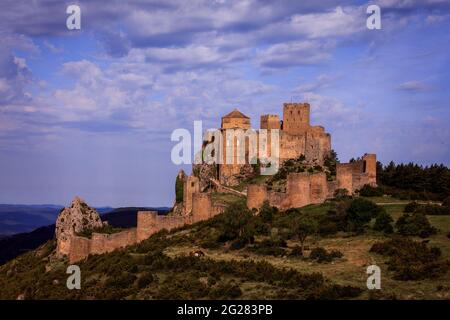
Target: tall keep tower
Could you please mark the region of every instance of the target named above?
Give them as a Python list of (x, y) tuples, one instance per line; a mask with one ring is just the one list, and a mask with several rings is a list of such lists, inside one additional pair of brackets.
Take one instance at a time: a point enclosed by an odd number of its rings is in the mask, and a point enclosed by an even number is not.
[(310, 128), (310, 107), (309, 103), (284, 103), (283, 114), (283, 129), (287, 134), (295, 135), (302, 134)]

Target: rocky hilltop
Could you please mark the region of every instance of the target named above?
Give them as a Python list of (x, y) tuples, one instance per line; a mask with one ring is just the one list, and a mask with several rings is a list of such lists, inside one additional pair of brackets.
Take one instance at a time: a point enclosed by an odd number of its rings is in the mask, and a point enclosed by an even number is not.
[(70, 207), (67, 207), (62, 210), (59, 215), (56, 222), (56, 231), (55, 231), (57, 242), (57, 252), (60, 256), (69, 254), (70, 243), (70, 239), (75, 235), (84, 231), (101, 227), (103, 224), (99, 215), (96, 210), (88, 206), (84, 200), (77, 196), (76, 196), (71, 203)]

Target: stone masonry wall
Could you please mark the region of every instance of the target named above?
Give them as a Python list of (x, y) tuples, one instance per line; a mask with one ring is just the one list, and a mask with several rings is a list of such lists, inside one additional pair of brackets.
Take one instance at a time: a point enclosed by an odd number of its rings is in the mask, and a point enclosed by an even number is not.
[(93, 233), (91, 239), (78, 236), (71, 237), (68, 251), (69, 261), (72, 263), (86, 258), (91, 254), (102, 254), (140, 242), (146, 239), (155, 233), (163, 229), (170, 230), (189, 224), (208, 219), (224, 211), (226, 207), (219, 205), (212, 205), (211, 200), (211, 195), (208, 193), (194, 193), (192, 199), (192, 215), (160, 215), (155, 211), (139, 211), (137, 215), (137, 228), (128, 229), (118, 233), (108, 234)]
[(259, 209), (262, 205), (264, 201), (268, 199), (267, 190), (265, 186), (266, 185), (259, 185), (253, 184), (248, 186), (247, 191), (247, 206), (250, 210), (254, 208)]
[(336, 180), (332, 181), (327, 181), (326, 174), (322, 172), (313, 174), (305, 173), (290, 173), (287, 178), (287, 187), (285, 193), (279, 192), (268, 191), (265, 185), (249, 185), (247, 189), (247, 206), (250, 210), (254, 208), (259, 209), (264, 201), (268, 201), (270, 205), (282, 209), (301, 207), (306, 205), (323, 203), (325, 200), (334, 196), (334, 192), (338, 189), (347, 189), (351, 195), (357, 190), (367, 184), (376, 186), (376, 156), (373, 154), (365, 154), (361, 160), (349, 163), (336, 164)]
[(287, 178), (287, 182), (286, 193), (288, 194), (289, 202), (290, 207), (301, 207), (307, 205), (311, 203), (310, 174), (306, 173), (290, 173)]
[(323, 173), (317, 173), (310, 176), (310, 201), (312, 204), (316, 204), (323, 203), (328, 197), (328, 188), (326, 174), (322, 172)]
[(309, 204), (322, 203), (329, 197), (329, 191), (325, 173), (317, 173), (313, 174), (305, 173), (289, 173), (287, 180), (287, 186), (286, 193), (278, 192), (268, 191), (265, 185), (249, 185), (247, 191), (247, 206), (250, 210), (254, 208), (259, 209), (264, 201), (268, 201), (270, 205), (282, 209), (301, 207)]
[(348, 190), (351, 195), (356, 191), (360, 189), (367, 184), (372, 186), (376, 186), (376, 154), (365, 154), (361, 160), (354, 161), (349, 163), (337, 164), (336, 169), (336, 177), (338, 188), (344, 188)]
[(206, 193), (194, 193), (193, 196), (193, 202), (192, 215), (194, 222), (210, 219), (212, 212), (212, 206), (210, 194)]

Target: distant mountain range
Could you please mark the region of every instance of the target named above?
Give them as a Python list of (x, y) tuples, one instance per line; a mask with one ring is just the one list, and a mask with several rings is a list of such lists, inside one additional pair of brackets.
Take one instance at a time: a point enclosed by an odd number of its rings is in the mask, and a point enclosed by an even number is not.
[[(54, 223), (59, 213), (63, 206), (49, 204), (39, 205), (27, 205), (5, 204), (0, 204), (0, 237), (33, 231), (37, 228)], [(100, 214), (110, 212), (115, 209), (109, 207), (95, 208)]]
[[(49, 240), (53, 238), (55, 229), (54, 223), (60, 211), (64, 207), (53, 205), (6, 205), (0, 204), (0, 265), (16, 257), (21, 254), (34, 249)], [(96, 209), (101, 215), (103, 221), (108, 221), (110, 225), (115, 227), (128, 228), (136, 226), (137, 218), (137, 211), (150, 210), (158, 211), (161, 215), (166, 213), (171, 209), (167, 207), (159, 207), (153, 208), (139, 207), (113, 208), (104, 207)], [(24, 230), (12, 235), (11, 234), (14, 230)]]

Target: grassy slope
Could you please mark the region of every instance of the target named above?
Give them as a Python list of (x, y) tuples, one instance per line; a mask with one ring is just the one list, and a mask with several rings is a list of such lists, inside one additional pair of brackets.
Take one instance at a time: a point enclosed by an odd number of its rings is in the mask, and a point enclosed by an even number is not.
[[(174, 265), (180, 256), (188, 255), (191, 250), (199, 249), (198, 238), (214, 231), (206, 222), (182, 228), (173, 232), (157, 234), (139, 245), (109, 254), (92, 257), (80, 265), (83, 278), (81, 291), (70, 291), (65, 288), (67, 262), (53, 259), (50, 253), (54, 247), (53, 241), (37, 250), (26, 254), (0, 268), (0, 298), (16, 299), (19, 294), (25, 293), (26, 298), (136, 298), (140, 299), (159, 298), (231, 298), (232, 286), (239, 286), (242, 293), (237, 297), (246, 299), (297, 298), (304, 298), (307, 291), (299, 285), (294, 287), (244, 274), (235, 270), (228, 273), (220, 271), (225, 261), (264, 261), (280, 270), (290, 268), (303, 274), (320, 273), (324, 275), (328, 284), (350, 285), (364, 289), (367, 277), (365, 272), (367, 265), (376, 264), (382, 268), (382, 290), (374, 295), (378, 298), (418, 299), (450, 299), (450, 273), (437, 279), (414, 281), (395, 281), (385, 265), (386, 258), (368, 252), (373, 243), (385, 238), (382, 234), (369, 232), (363, 235), (350, 237), (344, 234), (331, 237), (315, 237), (308, 239), (306, 245), (311, 248), (321, 245), (327, 249), (338, 249), (344, 254), (343, 258), (332, 263), (322, 264), (300, 259), (257, 255), (245, 250), (230, 250), (225, 247), (214, 249), (200, 249), (206, 253), (207, 258), (196, 259), (201, 267), (195, 266), (189, 261), (178, 267), (159, 267), (151, 264), (158, 258), (152, 257), (153, 253), (162, 249)], [(430, 238), (430, 245), (435, 245), (441, 248), (444, 258), (450, 259), (450, 240), (445, 236), (450, 230), (450, 216), (429, 216), (430, 222), (441, 231)], [(405, 202), (392, 199), (377, 199), (395, 219), (401, 215)], [(329, 204), (307, 206), (302, 209), (303, 214), (315, 215), (320, 214), (329, 208)], [(232, 195), (215, 194), (214, 199), (221, 202), (235, 201)], [(142, 278), (148, 273), (152, 273), (153, 281), (142, 287), (137, 279)], [(375, 296), (365, 289), (358, 298), (365, 299)], [(296, 246), (298, 241), (288, 240), (288, 247)], [(441, 285), (445, 285), (444, 290), (436, 290)]]

